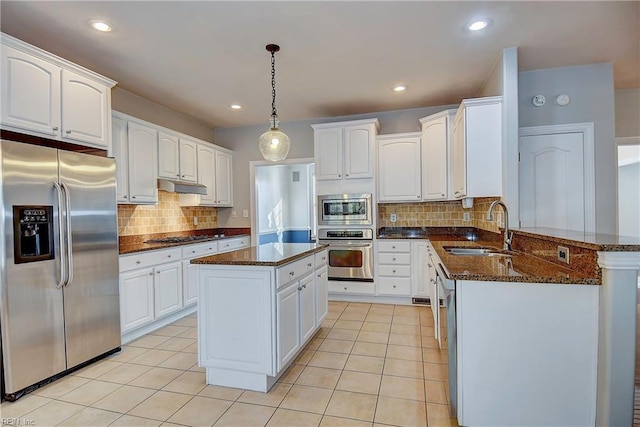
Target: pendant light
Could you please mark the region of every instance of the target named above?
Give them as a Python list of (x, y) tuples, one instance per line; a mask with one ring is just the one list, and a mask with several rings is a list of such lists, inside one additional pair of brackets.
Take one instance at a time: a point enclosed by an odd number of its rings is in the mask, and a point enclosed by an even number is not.
[(272, 96), (272, 111), (269, 122), (270, 124), (270, 129), (259, 137), (259, 148), (265, 160), (274, 161), (284, 160), (289, 152), (290, 144), (290, 139), (286, 134), (279, 130), (278, 126), (279, 122), (275, 104), (276, 93), (275, 84), (275, 53), (279, 51), (280, 47), (275, 44), (268, 44), (265, 49), (271, 53), (271, 74)]

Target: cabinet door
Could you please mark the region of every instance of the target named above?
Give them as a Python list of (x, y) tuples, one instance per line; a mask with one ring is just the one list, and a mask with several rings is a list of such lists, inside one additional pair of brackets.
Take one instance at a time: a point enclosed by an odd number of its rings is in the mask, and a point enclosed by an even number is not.
[(299, 298), (298, 281), (292, 285), (277, 293), (276, 301), (277, 321), (278, 372), (291, 360), (300, 348), (299, 333), (300, 318), (299, 317)]
[(197, 143), (180, 137), (180, 179), (184, 181), (193, 182), (197, 181)]
[(190, 263), (190, 260), (184, 260), (182, 263), (182, 274), (183, 296), (183, 306), (187, 306), (196, 303), (198, 299), (198, 270), (197, 265)]
[(342, 128), (338, 127), (339, 128), (319, 129), (314, 131), (314, 147), (315, 175), (317, 180), (338, 180), (342, 178), (343, 168), (343, 153)]
[(90, 144), (101, 148), (108, 149), (111, 141), (110, 134), (110, 89), (104, 85), (68, 70), (62, 70), (62, 100), (61, 121), (63, 138)]
[(157, 133), (154, 129), (132, 122), (128, 122), (129, 181), (130, 195), (130, 202), (136, 204), (157, 203), (158, 199), (157, 191)]
[(316, 283), (315, 287), (316, 291), (316, 317), (318, 327), (323, 322), (326, 317), (328, 313), (328, 270), (326, 265), (316, 271)]
[(427, 242), (412, 242), (412, 262), (411, 266), (412, 270), (411, 277), (411, 290), (412, 296), (417, 297), (424, 298), (430, 295), (428, 264), (429, 264), (427, 249)]
[(378, 158), (379, 168), (378, 173), (379, 201), (419, 201), (421, 197), (421, 178), (420, 137), (410, 137), (412, 138), (382, 139), (378, 141)]
[(182, 307), (182, 280), (181, 261), (176, 261), (155, 268), (154, 298), (155, 302), (155, 317), (157, 318), (178, 310)]
[(129, 190), (128, 167), (129, 163), (127, 143), (127, 121), (114, 117), (112, 120), (112, 152), (116, 162), (116, 174), (117, 190), (116, 194), (118, 203), (129, 203)]
[(199, 144), (197, 157), (198, 169), (197, 167), (198, 175), (198, 183), (207, 186), (207, 194), (200, 197), (200, 205), (215, 205), (216, 201), (215, 153), (214, 149)]
[(422, 137), (422, 200), (443, 200), (447, 198), (448, 176), (448, 160), (447, 156), (448, 138), (448, 118), (444, 116), (423, 124)]
[(179, 140), (177, 136), (161, 132), (158, 132), (158, 177), (174, 180), (179, 180), (180, 178)]
[(121, 324), (122, 334), (154, 320), (154, 307), (153, 302), (154, 298), (154, 272), (152, 268), (148, 268), (120, 274), (120, 302)]
[(2, 62), (1, 67), (1, 102), (0, 115), (2, 124), (25, 130), (33, 131), (56, 137), (60, 135), (60, 87), (61, 69), (58, 67), (8, 46), (3, 45), (1, 51)]
[(232, 207), (233, 203), (232, 193), (233, 189), (232, 182), (232, 155), (226, 152), (215, 150), (215, 170), (216, 192), (216, 202), (218, 206)]
[(316, 297), (314, 274), (310, 274), (301, 279), (299, 283), (300, 291), (300, 346), (304, 345), (312, 336), (314, 332), (316, 324)]
[(440, 312), (439, 308), (440, 302), (440, 297), (439, 286), (437, 280), (437, 275), (435, 267), (433, 258), (429, 256), (428, 267), (428, 271), (430, 292), (431, 308), (434, 321), (434, 337), (438, 342), (441, 347), (440, 326)]
[(461, 198), (466, 196), (466, 167), (465, 126), (464, 110), (459, 110), (455, 117), (452, 129), (452, 160), (451, 164), (452, 170), (452, 190), (454, 198)]
[(373, 126), (369, 125), (361, 126), (348, 126), (344, 128), (344, 167), (345, 179), (369, 178), (373, 177), (373, 160), (374, 156), (373, 149), (373, 144), (375, 136), (373, 130)]

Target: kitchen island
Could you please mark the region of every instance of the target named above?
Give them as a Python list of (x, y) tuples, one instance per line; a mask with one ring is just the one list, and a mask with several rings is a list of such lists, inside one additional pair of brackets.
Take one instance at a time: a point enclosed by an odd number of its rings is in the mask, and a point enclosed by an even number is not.
[(272, 243), (195, 259), (190, 262), (198, 266), (199, 284), (198, 327), (198, 351), (199, 365), (205, 368), (207, 384), (267, 392), (318, 330), (327, 313), (328, 308), (327, 277), (327, 254), (325, 245), (301, 243)]

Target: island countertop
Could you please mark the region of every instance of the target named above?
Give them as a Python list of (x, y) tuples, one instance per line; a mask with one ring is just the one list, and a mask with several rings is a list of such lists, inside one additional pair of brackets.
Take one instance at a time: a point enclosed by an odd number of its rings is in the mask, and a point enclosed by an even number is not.
[(212, 265), (231, 265), (254, 266), (268, 266), (277, 267), (291, 262), (314, 253), (320, 252), (325, 249), (327, 245), (312, 243), (270, 243), (257, 246), (253, 246), (225, 253), (217, 254), (191, 260), (191, 264)]

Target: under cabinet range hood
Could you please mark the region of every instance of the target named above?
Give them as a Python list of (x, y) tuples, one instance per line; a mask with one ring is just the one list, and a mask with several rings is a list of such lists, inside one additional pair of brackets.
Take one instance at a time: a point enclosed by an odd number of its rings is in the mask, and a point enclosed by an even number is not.
[(170, 180), (166, 179), (158, 179), (158, 187), (160, 190), (164, 190), (168, 192), (172, 192), (184, 194), (190, 194), (207, 195), (207, 187), (201, 184)]

